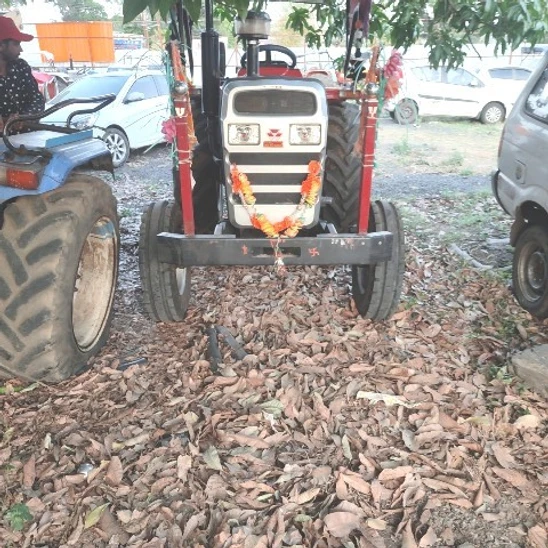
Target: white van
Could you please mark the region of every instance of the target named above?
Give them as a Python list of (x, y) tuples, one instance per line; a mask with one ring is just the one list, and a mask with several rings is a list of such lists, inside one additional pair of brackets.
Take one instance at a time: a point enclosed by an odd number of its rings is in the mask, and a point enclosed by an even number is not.
[(510, 236), (511, 245), (515, 246), (513, 264), (513, 285), (515, 294), (520, 304), (533, 315), (539, 318), (548, 318), (548, 52), (527, 82), (506, 121), (499, 146), (498, 169), (492, 175), (492, 185), (494, 194), (502, 208), (514, 218)]

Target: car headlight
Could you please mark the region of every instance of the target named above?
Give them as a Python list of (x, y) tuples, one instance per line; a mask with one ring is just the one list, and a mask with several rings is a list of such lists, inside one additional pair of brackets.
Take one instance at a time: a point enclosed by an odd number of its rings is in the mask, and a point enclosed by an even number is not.
[(81, 130), (90, 128), (95, 125), (98, 115), (98, 113), (92, 113), (88, 114), (84, 114), (75, 116), (71, 121), (71, 127)]
[(318, 145), (321, 141), (321, 125), (317, 124), (290, 124), (289, 141), (290, 145)]
[(258, 145), (260, 141), (260, 131), (259, 124), (229, 124), (228, 129), (228, 143), (231, 145)]

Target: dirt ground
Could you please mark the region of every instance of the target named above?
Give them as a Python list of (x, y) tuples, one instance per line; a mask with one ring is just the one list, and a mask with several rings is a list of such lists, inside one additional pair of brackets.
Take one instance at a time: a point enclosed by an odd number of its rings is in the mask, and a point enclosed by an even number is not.
[(452, 174), (461, 176), (474, 175), (488, 175), (496, 166), (498, 145), (503, 125), (483, 125), (477, 121), (465, 120), (446, 120), (439, 118), (425, 118), (416, 125), (402, 126), (385, 117), (379, 124), (378, 135), (377, 176), (397, 175), (402, 172), (409, 174)]
[[(138, 241), (141, 210), (149, 202), (171, 196), (169, 150), (162, 146), (133, 158), (112, 183), (121, 214), (122, 259), (115, 318), (109, 343), (83, 375), (56, 386), (32, 385), (23, 393), (17, 380), (5, 383), (0, 426), (0, 538), (6, 547), (107, 546), (237, 548), (285, 547), (328, 548), (520, 547), (545, 548), (548, 544), (548, 402), (511, 373), (510, 358), (515, 351), (548, 341), (546, 326), (520, 309), (508, 288), (511, 250), (505, 240), (511, 223), (490, 195), (488, 174), (494, 166), (500, 128), (467, 122), (424, 122), (418, 127), (403, 128), (384, 119), (380, 126), (376, 173), (384, 197), (396, 201), (405, 222), (406, 268), (400, 306), (392, 319), (377, 324), (359, 317), (351, 300), (348, 267), (193, 269), (189, 316), (180, 324), (156, 324), (143, 315), (138, 268)], [(211, 330), (217, 326), (228, 329), (234, 339), (219, 337), (223, 364), (217, 369), (210, 361)], [(247, 355), (237, 359), (230, 344)]]

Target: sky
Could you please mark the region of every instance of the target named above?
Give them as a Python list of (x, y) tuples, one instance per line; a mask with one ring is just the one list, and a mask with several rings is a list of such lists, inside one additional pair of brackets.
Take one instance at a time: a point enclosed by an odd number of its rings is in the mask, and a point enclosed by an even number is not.
[[(59, 11), (55, 5), (44, 0), (27, 0), (27, 5), (18, 7), (22, 15), (22, 20), (23, 24), (31, 24), (53, 22), (57, 22), (61, 21), (61, 17)], [(100, 0), (95, 0), (100, 4), (104, 6), (105, 10), (109, 16), (113, 15), (119, 10), (111, 4)]]

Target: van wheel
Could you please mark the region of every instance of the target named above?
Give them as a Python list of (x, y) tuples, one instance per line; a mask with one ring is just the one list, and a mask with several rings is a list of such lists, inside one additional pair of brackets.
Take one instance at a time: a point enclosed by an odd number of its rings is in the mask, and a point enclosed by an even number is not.
[(495, 124), (503, 121), (505, 114), (505, 110), (503, 106), (499, 103), (491, 102), (486, 105), (483, 109), (480, 115), (480, 119), (481, 123), (486, 124)]
[(410, 124), (414, 124), (418, 117), (418, 107), (416, 103), (411, 99), (402, 99), (396, 106), (394, 111), (393, 119), (398, 123), (404, 125)]
[(541, 225), (533, 225), (524, 230), (519, 236), (516, 243), (513, 260), (513, 286), (516, 297), (520, 305), (531, 314), (540, 319), (548, 318), (548, 228)]

